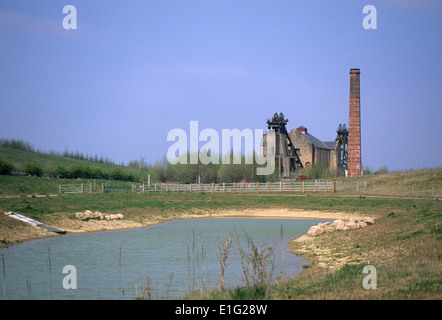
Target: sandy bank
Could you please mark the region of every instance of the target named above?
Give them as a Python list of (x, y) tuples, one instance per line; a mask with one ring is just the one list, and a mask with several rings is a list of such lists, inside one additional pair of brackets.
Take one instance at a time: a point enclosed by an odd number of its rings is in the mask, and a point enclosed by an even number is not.
[(282, 208), (278, 209), (272, 208), (268, 209), (264, 208), (262, 209), (255, 209), (233, 210), (225, 210), (213, 211), (207, 214), (199, 215), (189, 215), (189, 217), (211, 217), (215, 218), (217, 217), (221, 218), (228, 217), (242, 217), (261, 218), (302, 219), (344, 219), (359, 216), (358, 214), (350, 214), (342, 212), (329, 212), (321, 211), (303, 210)]
[[(105, 220), (94, 220), (84, 221), (70, 217), (71, 214), (63, 213), (55, 213), (46, 218), (44, 222), (47, 225), (64, 230), (69, 234), (76, 234), (127, 229), (141, 228), (159, 224), (169, 221), (178, 219), (201, 218), (210, 218), (245, 217), (249, 218), (296, 219), (344, 219), (357, 216), (357, 214), (350, 214), (342, 212), (332, 212), (301, 210), (282, 208), (278, 209), (274, 208), (261, 208), (263, 209), (223, 210), (205, 210), (198, 212), (182, 213), (167, 217), (163, 217), (155, 215), (151, 215), (147, 212), (144, 214), (137, 213), (137, 216), (141, 218), (134, 221), (129, 218), (109, 221)], [(25, 224), (27, 223), (12, 221), (13, 228), (0, 228), (0, 238), (3, 242), (1, 246), (6, 246), (26, 241), (55, 236), (60, 235)], [(5, 223), (9, 223), (12, 219), (2, 215), (1, 220)]]

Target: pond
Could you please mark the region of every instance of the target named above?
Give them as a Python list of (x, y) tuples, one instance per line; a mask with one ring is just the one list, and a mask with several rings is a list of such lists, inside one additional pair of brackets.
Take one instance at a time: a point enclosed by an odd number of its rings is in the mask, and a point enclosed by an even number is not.
[(273, 249), (267, 260), (273, 281), (280, 278), (297, 276), (306, 260), (288, 252), (287, 246), (289, 241), (307, 232), (310, 226), (327, 220), (309, 219), (220, 218), (197, 218), (177, 220), (145, 228), (84, 234), (69, 234), (58, 237), (31, 241), (0, 250), (5, 265), (0, 265), (1, 297), (8, 299), (67, 299), (71, 300), (114, 299), (132, 299), (150, 293), (152, 299), (173, 299), (184, 295), (193, 290), (203, 290), (216, 287), (220, 278), (219, 253), (218, 240), (227, 239), (232, 233), (232, 245), (225, 271), (225, 282), (228, 287), (245, 286), (242, 261), (239, 247), (245, 252), (249, 252), (249, 246), (245, 238), (247, 234), (258, 248), (269, 247)]

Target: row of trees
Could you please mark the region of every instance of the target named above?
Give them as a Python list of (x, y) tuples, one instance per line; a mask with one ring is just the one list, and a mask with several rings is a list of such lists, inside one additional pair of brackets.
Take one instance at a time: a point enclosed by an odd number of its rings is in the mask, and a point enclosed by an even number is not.
[[(264, 176), (256, 174), (256, 169), (260, 166), (254, 161), (249, 164), (245, 162), (245, 157), (241, 156), (241, 164), (210, 164), (204, 165), (199, 160), (197, 164), (189, 164), (190, 160), (185, 164), (177, 164), (173, 165), (168, 162), (165, 157), (162, 161), (158, 161), (153, 165), (148, 165), (143, 159), (131, 161), (128, 166), (114, 166), (108, 169), (105, 169), (95, 165), (81, 164), (76, 164), (69, 166), (58, 165), (55, 169), (44, 170), (38, 162), (26, 162), (22, 168), (15, 168), (12, 162), (0, 158), (0, 175), (7, 175), (19, 172), (29, 175), (36, 176), (49, 175), (64, 179), (105, 179), (146, 183), (150, 174), (152, 182), (200, 183), (223, 182), (238, 182), (242, 181), (259, 182), (275, 181), (279, 180), (279, 173), (277, 169), (270, 175)], [(302, 174), (311, 179), (319, 179), (334, 178), (333, 173), (327, 168), (315, 163), (312, 167), (305, 169)], [(383, 167), (374, 172), (367, 167), (364, 170), (364, 175), (388, 173), (388, 169)]]
[[(38, 162), (28, 162), (18, 168), (8, 161), (0, 159), (0, 174), (4, 175), (16, 172), (37, 176), (47, 175), (67, 179), (75, 179), (79, 178), (90, 179), (108, 179), (137, 182), (147, 182), (149, 174), (152, 182), (204, 183), (219, 182), (238, 182), (242, 181), (259, 182), (275, 181), (279, 180), (279, 173), (277, 169), (271, 174), (267, 176), (257, 176), (256, 171), (259, 166), (252, 156), (253, 162), (241, 155), (241, 164), (233, 164), (233, 155), (231, 155), (230, 164), (222, 164), (223, 160), (219, 158), (219, 164), (203, 164), (199, 159), (197, 164), (190, 164), (190, 159), (192, 155), (188, 153), (185, 157), (187, 164), (170, 164), (165, 157), (153, 165), (147, 164), (144, 157), (129, 162), (127, 166), (122, 165), (118, 166), (111, 160), (95, 154), (94, 156), (77, 152), (73, 152), (66, 149), (61, 155), (51, 151), (49, 154), (80, 160), (87, 161), (91, 164), (76, 164), (69, 166), (61, 166), (43, 169)], [(0, 139), (0, 147), (30, 152), (38, 152), (30, 143), (15, 139)], [(317, 164), (304, 170), (303, 174), (311, 179), (333, 178), (333, 173), (327, 168)], [(387, 168), (383, 167), (375, 171), (365, 166), (364, 175), (389, 172)]]
[[(108, 179), (139, 182), (146, 182), (150, 174), (152, 182), (204, 183), (219, 182), (259, 181), (260, 182), (277, 180), (280, 174), (276, 171), (268, 176), (260, 176), (256, 175), (256, 170), (259, 165), (254, 160), (249, 163), (244, 156), (241, 156), (241, 164), (222, 164), (222, 159), (220, 159), (219, 164), (210, 164), (204, 165), (199, 160), (197, 164), (180, 164), (172, 165), (164, 158), (152, 165), (147, 164), (144, 158), (132, 161), (126, 166), (122, 165), (118, 166), (111, 160), (97, 155), (92, 156), (77, 151), (73, 152), (66, 149), (63, 153), (49, 152), (42, 153), (60, 156), (77, 160), (87, 161), (91, 163), (82, 165), (76, 164), (69, 166), (58, 166), (55, 168), (45, 168), (44, 170), (38, 162), (33, 162), (25, 163), (24, 166), (16, 167), (10, 162), (4, 161), (1, 163), (0, 174), (10, 174), (16, 172), (37, 176), (47, 175), (67, 179), (75, 179), (79, 178), (90, 179)], [(39, 152), (29, 143), (21, 140), (11, 139), (0, 139), (0, 147), (30, 152)], [(105, 170), (101, 164), (108, 165), (113, 167)], [(190, 154), (186, 154), (187, 159), (190, 160)], [(234, 163), (232, 154), (230, 163)]]
[[(24, 165), (22, 172), (29, 175), (38, 176), (42, 176), (44, 172), (40, 164), (36, 162), (26, 162)], [(12, 162), (8, 161), (9, 160), (0, 159), (0, 175), (8, 175), (14, 173), (16, 168), (15, 168)]]
[(18, 173), (23, 174), (40, 177), (44, 175), (55, 176), (64, 179), (108, 179), (124, 181), (137, 181), (137, 179), (131, 170), (126, 169), (122, 167), (115, 166), (109, 169), (103, 169), (97, 166), (91, 165), (81, 165), (77, 164), (69, 166), (58, 166), (54, 169), (44, 170), (39, 162), (27, 162), (20, 168), (16, 168), (9, 160), (0, 159), (0, 175), (9, 175)]
[(82, 152), (77, 151), (73, 152), (74, 151), (68, 151), (67, 149), (60, 155), (67, 158), (69, 158), (79, 160), (85, 160), (91, 162), (102, 164), (106, 164), (113, 165), (115, 164), (112, 160), (107, 157), (103, 158), (103, 156), (98, 156), (96, 153), (94, 156), (82, 153)]
[(97, 166), (85, 165), (77, 165), (65, 166), (57, 166), (55, 173), (59, 178), (66, 179), (76, 179), (80, 178), (87, 179), (108, 179), (124, 181), (135, 181), (136, 179), (133, 173), (120, 167), (114, 167), (110, 169), (106, 170), (101, 168)]
[(80, 160), (84, 160), (88, 161), (102, 164), (115, 165), (113, 161), (107, 157), (99, 156), (97, 154), (93, 155), (89, 155), (82, 152), (76, 151), (68, 151), (67, 149), (62, 153), (57, 152), (53, 151), (46, 152), (35, 149), (33, 145), (28, 142), (18, 139), (6, 139), (2, 138), (0, 141), (0, 147), (5, 148), (22, 151), (31, 152), (35, 152), (40, 153), (60, 156), (73, 159)]
[(15, 139), (0, 139), (0, 147), (18, 150), (30, 152), (35, 152), (35, 150), (33, 146), (29, 143), (21, 140)]
[(223, 164), (221, 158), (218, 164), (210, 163), (205, 165), (198, 159), (197, 163), (193, 164), (190, 163), (191, 154), (186, 154), (187, 159), (186, 163), (170, 164), (165, 157), (161, 161), (157, 161), (154, 165), (145, 167), (146, 172), (151, 175), (152, 181), (186, 183), (207, 183), (238, 182), (242, 181), (257, 182), (263, 182), (279, 180), (279, 171), (276, 169), (271, 175), (257, 175), (257, 168), (264, 166), (257, 163), (254, 157), (247, 158), (241, 155), (237, 157), (241, 159), (241, 164), (234, 164), (232, 155), (229, 163)]

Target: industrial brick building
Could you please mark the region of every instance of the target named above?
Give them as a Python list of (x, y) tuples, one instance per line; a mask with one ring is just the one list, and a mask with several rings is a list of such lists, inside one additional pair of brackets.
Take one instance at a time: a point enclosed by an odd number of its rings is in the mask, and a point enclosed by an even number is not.
[(298, 155), (304, 167), (307, 168), (312, 166), (312, 164), (321, 164), (331, 169), (336, 170), (337, 165), (335, 151), (336, 147), (336, 141), (328, 141), (324, 142), (320, 140), (311, 134), (305, 126), (301, 126), (296, 129), (290, 130), (290, 137), (294, 144), (298, 150)]
[[(359, 77), (360, 73), (360, 69), (350, 69), (350, 76), (349, 120), (349, 127), (348, 131), (345, 124), (339, 124), (336, 134), (335, 139), (331, 141), (321, 141), (309, 132), (306, 127), (301, 126), (288, 132), (286, 126), (288, 119), (285, 119), (283, 114), (274, 114), (273, 118), (267, 121), (268, 126), (268, 130), (274, 130), (276, 139), (275, 143), (275, 163), (280, 173), (282, 178), (292, 178), (301, 172), (306, 168), (310, 167), (314, 164), (318, 164), (330, 169), (331, 172), (337, 176), (357, 176), (362, 174), (361, 155), (361, 129), (360, 106), (360, 81)], [(267, 138), (265, 135), (263, 147), (267, 145)], [(266, 147), (262, 152), (266, 154)]]

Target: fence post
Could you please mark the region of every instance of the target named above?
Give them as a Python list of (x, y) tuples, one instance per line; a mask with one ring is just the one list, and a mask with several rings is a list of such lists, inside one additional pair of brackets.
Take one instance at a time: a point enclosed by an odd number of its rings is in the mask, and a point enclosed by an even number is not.
[(282, 181), (280, 181), (280, 188), (279, 189), (281, 190), (279, 190), (281, 194), (282, 190)]
[(200, 183), (200, 192), (203, 192), (203, 183)]
[(325, 193), (327, 193), (327, 181), (325, 181)]
[(305, 191), (304, 184), (304, 179), (302, 182), (302, 193), (306, 192)]
[(245, 184), (246, 193), (248, 193), (248, 184), (246, 181)]
[(314, 187), (314, 192), (318, 191), (317, 190), (317, 180), (315, 180)]
[(294, 188), (293, 183), (293, 179), (291, 182), (291, 191), (293, 194)]
[(82, 182), (81, 187), (81, 193), (84, 193), (84, 185)]
[(259, 193), (259, 182), (256, 183), (257, 189), (257, 193)]
[(212, 182), (212, 193), (214, 193), (214, 182)]
[(271, 185), (269, 180), (268, 185), (268, 193), (272, 192), (271, 191)]
[(155, 192), (157, 192), (157, 184), (155, 184)]
[(59, 185), (59, 193), (63, 192), (62, 191), (62, 188), (60, 183)]
[(236, 182), (234, 182), (234, 193), (236, 193)]
[(333, 181), (332, 186), (332, 192), (336, 192), (336, 181)]
[(223, 195), (225, 192), (225, 182), (223, 182)]
[(148, 187), (150, 187), (151, 181), (151, 177), (149, 173), (148, 178)]

